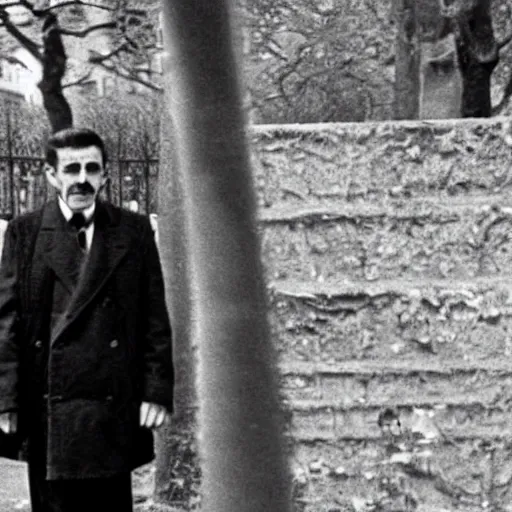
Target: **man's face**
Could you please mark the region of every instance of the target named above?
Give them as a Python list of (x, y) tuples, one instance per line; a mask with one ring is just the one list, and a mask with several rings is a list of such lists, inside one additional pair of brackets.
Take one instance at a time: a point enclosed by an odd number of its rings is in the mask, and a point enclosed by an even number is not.
[(97, 146), (91, 146), (84, 148), (63, 148), (57, 149), (57, 161), (56, 168), (50, 168), (47, 172), (47, 177), (50, 183), (58, 190), (60, 195), (72, 211), (76, 212), (85, 210), (95, 202), (97, 196), (106, 180), (101, 151)]

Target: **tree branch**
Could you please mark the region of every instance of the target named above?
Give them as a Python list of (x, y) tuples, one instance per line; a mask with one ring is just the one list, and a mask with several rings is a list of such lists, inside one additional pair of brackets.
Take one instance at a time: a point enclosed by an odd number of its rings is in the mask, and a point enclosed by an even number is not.
[(106, 6), (107, 2), (103, 5), (101, 5), (97, 2), (92, 2), (84, 0), (67, 0), (62, 2), (58, 4), (47, 8), (41, 9), (35, 6), (33, 2), (26, 0), (18, 0), (17, 2), (13, 2), (13, 4), (19, 5), (23, 6), (29, 10), (36, 16), (41, 17), (47, 14), (53, 10), (72, 5), (82, 5), (80, 6), (95, 8), (108, 11), (109, 12), (115, 12), (116, 8)]
[(116, 27), (116, 22), (106, 22), (91, 26), (79, 31), (72, 30), (60, 28), (59, 31), (61, 35), (71, 36), (81, 38), (85, 37), (92, 32), (97, 30), (108, 29), (112, 29)]
[(507, 45), (512, 41), (512, 31), (504, 37), (501, 41), (497, 43), (498, 45), (498, 49), (500, 50)]
[(51, 9), (58, 8), (69, 5), (80, 5), (86, 7), (91, 7), (96, 8), (110, 12), (115, 12), (115, 8), (108, 7), (105, 1), (105, 5), (100, 5), (96, 2), (90, 2), (83, 0), (69, 0), (58, 4), (58, 5), (51, 7)]
[(91, 72), (89, 69), (86, 73), (76, 80), (62, 85), (62, 89), (81, 85), (87, 81), (91, 76)]
[(134, 70), (138, 73), (144, 73), (150, 75), (161, 75), (161, 73), (153, 69), (149, 68), (135, 67)]
[(89, 56), (88, 61), (92, 64), (100, 64), (114, 57), (119, 55), (122, 51), (126, 50), (126, 46), (128, 45), (124, 42), (107, 54), (101, 54), (93, 50), (89, 50)]
[(128, 71), (124, 71), (116, 66), (108, 64), (103, 61), (98, 61), (94, 63), (104, 69), (115, 74), (120, 77), (133, 82), (138, 83), (150, 89), (158, 92), (162, 92), (163, 88), (157, 84)]
[(22, 0), (13, 0), (12, 2), (8, 2), (2, 3), (1, 8), (4, 9), (11, 7), (20, 6), (18, 5), (22, 4)]
[(430, 64), (442, 64), (447, 63), (453, 61), (453, 59), (455, 51), (454, 49), (449, 49), (442, 54), (434, 57), (430, 57), (425, 60)]
[(33, 41), (19, 30), (11, 21), (9, 15), (5, 9), (6, 8), (0, 8), (0, 20), (2, 24), (10, 35), (16, 39), (30, 54), (40, 62), (42, 61), (42, 56), (40, 52), (40, 47)]
[(0, 59), (4, 61), (6, 61), (13, 64), (17, 64), (21, 66), (26, 69), (28, 69), (25, 63), (23, 62), (19, 59), (10, 54), (6, 54), (2, 52), (0, 52)]

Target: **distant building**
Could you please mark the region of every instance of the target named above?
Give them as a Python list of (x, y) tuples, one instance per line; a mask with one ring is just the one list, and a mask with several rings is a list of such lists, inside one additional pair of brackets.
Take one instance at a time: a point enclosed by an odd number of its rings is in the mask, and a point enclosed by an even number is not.
[(25, 101), (36, 104), (42, 104), (42, 99), (41, 94), (37, 86), (38, 81), (41, 79), (41, 67), (39, 63), (28, 51), (23, 48), (19, 48), (10, 54), (12, 58), (0, 58), (0, 98), (16, 101)]
[[(83, 39), (64, 35), (63, 39), (68, 59), (68, 68), (62, 84), (73, 85), (65, 88), (65, 93), (70, 99), (74, 96), (107, 96), (121, 93), (132, 94), (146, 94), (150, 90), (142, 84), (119, 76), (115, 73), (101, 67), (88, 64), (90, 53), (105, 54), (113, 44), (113, 30), (105, 29), (95, 31)], [(41, 65), (25, 48), (19, 47), (6, 58), (0, 58), (0, 98), (8, 98), (14, 101), (25, 101), (37, 104), (42, 104), (42, 97), (37, 85), (41, 77)], [(72, 27), (78, 30), (90, 26), (104, 23), (109, 20), (109, 11), (97, 9), (91, 6), (109, 4), (109, 0), (89, 0), (86, 7), (80, 4), (67, 5), (58, 16), (62, 26)], [(33, 39), (41, 36), (35, 31), (34, 16), (24, 7), (16, 5), (8, 8), (11, 19), (18, 26), (33, 25), (28, 28), (28, 35)], [(129, 25), (139, 26), (155, 10), (148, 7), (152, 2), (148, 0), (141, 0), (136, 9), (128, 9), (124, 18), (120, 22)], [(161, 31), (157, 30), (155, 37), (157, 42), (156, 51), (151, 61), (143, 64), (139, 73), (142, 79), (148, 79), (147, 69), (161, 73)], [(67, 4), (70, 0), (36, 0), (39, 8), (52, 7), (62, 3)], [(13, 0), (0, 0), (0, 4), (8, 2)]]

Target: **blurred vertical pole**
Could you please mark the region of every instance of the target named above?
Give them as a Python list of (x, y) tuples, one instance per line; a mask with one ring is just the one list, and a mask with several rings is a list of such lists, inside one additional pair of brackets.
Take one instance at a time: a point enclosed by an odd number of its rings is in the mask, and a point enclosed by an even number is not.
[(191, 337), (192, 309), (189, 281), (189, 267), (186, 254), (187, 250), (183, 198), (183, 187), (181, 177), (177, 170), (172, 124), (169, 114), (164, 108), (161, 114), (158, 186), (158, 244), (165, 280), (167, 301), (170, 312), (173, 334), (173, 348), (175, 368), (175, 409), (171, 424), (157, 431), (156, 446), (155, 501), (186, 508), (198, 495), (199, 473), (196, 448), (197, 442), (197, 400), (195, 390), (195, 355)]
[(165, 47), (169, 60), (165, 82), (170, 114), (172, 119), (177, 166), (183, 184), (187, 230), (187, 264), (190, 268), (192, 300), (194, 304), (193, 337), (198, 347), (199, 446), (202, 475), (202, 509), (211, 512), (285, 512), (290, 510), (289, 476), (282, 430), (282, 414), (279, 401), (275, 354), (271, 343), (267, 319), (266, 293), (255, 221), (255, 199), (253, 195), (236, 61), (232, 47), (229, 5), (226, 0), (163, 0), (165, 23)]
[[(175, 408), (171, 424), (157, 430), (156, 445), (155, 502), (187, 508), (197, 497), (199, 489), (199, 464), (197, 458), (197, 396), (195, 390), (195, 376), (197, 363), (191, 333), (191, 327), (193, 315), (190, 287), (189, 266), (187, 259), (187, 238), (186, 233), (182, 177), (178, 170), (173, 122), (169, 112), (169, 95), (165, 93), (160, 118), (160, 140), (158, 183), (158, 213), (159, 251), (164, 273), (167, 300), (173, 332), (173, 354), (175, 366)], [(170, 78), (173, 72), (168, 51), (163, 54), (162, 62), (163, 66), (164, 88), (168, 91), (171, 85)]]

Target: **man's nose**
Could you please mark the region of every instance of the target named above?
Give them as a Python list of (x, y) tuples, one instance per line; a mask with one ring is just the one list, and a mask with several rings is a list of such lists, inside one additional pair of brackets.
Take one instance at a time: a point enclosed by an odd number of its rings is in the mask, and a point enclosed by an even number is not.
[(87, 181), (87, 173), (85, 167), (82, 167), (79, 173), (78, 178), (79, 183), (83, 184), (84, 183)]

